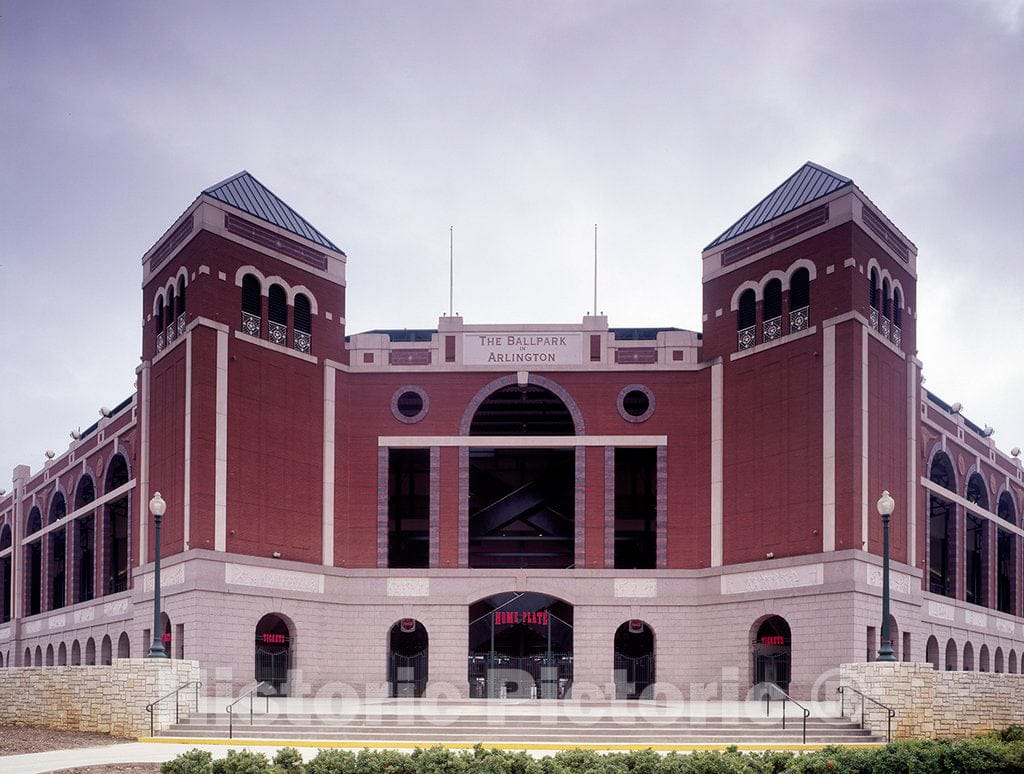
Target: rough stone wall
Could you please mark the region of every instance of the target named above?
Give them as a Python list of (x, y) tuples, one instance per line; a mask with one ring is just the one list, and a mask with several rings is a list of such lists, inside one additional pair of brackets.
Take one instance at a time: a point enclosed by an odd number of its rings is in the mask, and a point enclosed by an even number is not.
[[(111, 666), (70, 666), (35, 668), (27, 667), (0, 670), (0, 724), (41, 726), (60, 729), (107, 733), (121, 737), (150, 736), (150, 717), (145, 706), (185, 683), (199, 679), (199, 664), (195, 661), (140, 659), (115, 659)], [(154, 729), (159, 732), (175, 722), (175, 701), (172, 695), (154, 708)], [(179, 694), (179, 710), (182, 718), (196, 709), (196, 692), (190, 686)]]
[[(906, 739), (948, 738), (962, 739), (1024, 721), (1024, 674), (954, 671), (940, 672), (927, 663), (889, 662), (849, 663), (841, 666), (842, 685), (852, 686), (895, 710), (897, 714), (893, 719), (893, 737)], [(887, 713), (868, 701), (865, 705), (865, 725), (881, 736), (886, 733)], [(845, 697), (845, 713), (849, 716), (860, 717), (860, 697), (848, 691)]]

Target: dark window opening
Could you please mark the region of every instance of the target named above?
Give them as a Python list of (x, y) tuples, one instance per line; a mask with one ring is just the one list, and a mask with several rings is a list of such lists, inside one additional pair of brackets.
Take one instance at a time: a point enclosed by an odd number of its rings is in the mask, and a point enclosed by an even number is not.
[(41, 530), (42, 528), (42, 524), (41, 513), (38, 507), (33, 507), (30, 512), (27, 522), (26, 534), (30, 535)]
[(575, 561), (575, 451), (563, 449), (471, 449), (470, 453), (469, 490), (469, 566), (476, 568), (571, 568)]
[(987, 536), (986, 523), (984, 519), (968, 514), (966, 520), (965, 591), (965, 601), (978, 605), (986, 605), (986, 582)]
[(242, 311), (246, 313), (260, 317), (262, 312), (261, 307), (261, 289), (260, 282), (256, 276), (248, 274), (243, 277), (242, 288)]
[(1014, 614), (1016, 610), (1016, 571), (1016, 542), (1013, 534), (999, 530), (997, 536), (997, 609), (1002, 613)]
[(793, 275), (790, 282), (790, 307), (792, 311), (810, 306), (810, 295), (809, 288), (810, 278), (809, 271), (805, 268), (799, 268)]
[(167, 297), (165, 317), (165, 322), (168, 327), (173, 327), (175, 320), (175, 293), (173, 287), (168, 290)]
[(270, 287), (268, 295), (268, 321), (286, 325), (287, 319), (287, 298), (285, 290), (279, 285), (274, 284)]
[(756, 321), (756, 295), (753, 289), (748, 289), (742, 293), (739, 300), (737, 329), (742, 330), (754, 326)]
[(656, 449), (615, 449), (615, 555), (614, 560), (616, 569), (653, 569), (656, 565), (656, 523), (657, 509), (656, 486)]
[(644, 415), (650, 407), (650, 400), (646, 392), (636, 389), (628, 391), (623, 398), (623, 410), (629, 415), (635, 417), (640, 417)]
[[(953, 503), (931, 493), (928, 500), (929, 590), (933, 593), (951, 597), (955, 595), (956, 539), (956, 509)], [(935, 455), (930, 468), (929, 477), (931, 481), (950, 491), (955, 491), (956, 484), (951, 461), (944, 452)]]
[(114, 593), (125, 591), (128, 587), (128, 498), (124, 497), (115, 501), (106, 507), (106, 540), (107, 554), (106, 593)]
[(891, 297), (890, 284), (888, 279), (883, 279), (882, 290), (882, 313), (885, 318), (890, 318), (891, 312)]
[(311, 333), (311, 305), (308, 297), (301, 293), (295, 296), (294, 307), (294, 327), (296, 331), (307, 333)]
[(902, 327), (902, 296), (899, 289), (894, 289), (893, 298), (893, 322), (898, 327)]
[(389, 451), (388, 544), (388, 566), (394, 568), (425, 568), (429, 566), (430, 465), (428, 449), (393, 449)]
[(780, 279), (773, 279), (766, 284), (764, 296), (763, 316), (766, 321), (781, 316), (782, 312), (782, 284)]
[(95, 498), (95, 488), (92, 479), (87, 476), (83, 476), (80, 480), (76, 490), (75, 501), (75, 508), (76, 510), (92, 502)]
[(878, 274), (876, 269), (872, 268), (870, 272), (869, 283), (869, 307), (876, 310), (878, 309)]
[(26, 562), (28, 570), (28, 593), (26, 615), (35, 615), (41, 612), (42, 592), (42, 546), (40, 540), (26, 547)]
[(407, 390), (400, 395), (397, 400), (397, 409), (400, 414), (408, 418), (412, 418), (417, 416), (423, 411), (424, 403), (422, 395), (415, 391)]
[(617, 699), (630, 699), (651, 698), (650, 687), (654, 685), (656, 679), (655, 666), (655, 643), (653, 630), (642, 620), (631, 620), (619, 626), (614, 637), (613, 671)]
[(997, 514), (1000, 518), (1012, 524), (1016, 525), (1015, 509), (1012, 498), (1009, 493), (1004, 491), (1001, 495), (998, 501)]
[(536, 385), (519, 386), (515, 385), (498, 389), (481, 403), (474, 416), (469, 435), (575, 435), (575, 426), (571, 414), (563, 401), (547, 389)]
[(65, 517), (67, 513), (66, 502), (63, 493), (57, 492), (51, 502), (49, 518), (49, 523), (52, 524)]
[(186, 307), (186, 301), (185, 290), (186, 286), (184, 277), (180, 277), (178, 283), (177, 306), (177, 311), (176, 316), (179, 317), (185, 313)]
[(428, 678), (429, 641), (427, 632), (422, 623), (413, 619), (402, 619), (391, 627), (389, 637), (388, 676), (390, 697), (414, 698), (424, 696)]
[(77, 554), (77, 574), (75, 586), (75, 603), (88, 601), (94, 598), (94, 565), (95, 517), (90, 515), (76, 520), (75, 528), (77, 532), (75, 539), (75, 550)]
[(62, 608), (65, 604), (66, 568), (66, 529), (61, 529), (49, 535), (49, 542), (48, 571), (50, 578), (50, 597), (51, 609)]
[(111, 461), (106, 478), (105, 489), (105, 493), (109, 493), (121, 486), (129, 482), (129, 478), (128, 467), (125, 459), (121, 454), (117, 454)]
[(164, 305), (163, 296), (157, 298), (156, 305), (155, 319), (156, 323), (156, 330), (159, 335), (164, 331)]
[(11, 614), (12, 574), (11, 560), (10, 556), (6, 556), (0, 560), (0, 582), (2, 582), (2, 586), (0, 586), (0, 595), (2, 595), (2, 603), (0, 603), (0, 621), (5, 622), (10, 620)]

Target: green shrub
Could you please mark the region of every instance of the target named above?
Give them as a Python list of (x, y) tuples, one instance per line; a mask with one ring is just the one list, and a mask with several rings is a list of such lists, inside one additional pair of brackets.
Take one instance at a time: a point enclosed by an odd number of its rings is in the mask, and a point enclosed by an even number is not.
[(303, 774), (305, 771), (301, 754), (296, 748), (290, 747), (280, 748), (273, 760), (275, 774)]
[(269, 759), (262, 753), (230, 749), (225, 759), (213, 760), (212, 769), (213, 774), (266, 774), (270, 765)]
[(169, 761), (160, 765), (161, 774), (209, 774), (212, 770), (212, 756), (210, 752), (197, 749), (193, 749)]
[(306, 765), (306, 774), (356, 774), (356, 756), (350, 751), (338, 749), (321, 749)]

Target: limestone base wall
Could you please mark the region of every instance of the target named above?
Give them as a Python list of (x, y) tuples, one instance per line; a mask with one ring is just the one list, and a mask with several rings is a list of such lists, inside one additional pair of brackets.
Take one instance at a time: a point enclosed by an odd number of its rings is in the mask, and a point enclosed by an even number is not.
[[(195, 661), (143, 659), (115, 659), (110, 666), (23, 667), (0, 670), (0, 724), (41, 726), (59, 729), (106, 733), (120, 737), (137, 737), (150, 735), (150, 718), (146, 706), (185, 683), (199, 679), (199, 663)], [(156, 731), (169, 727), (175, 721), (175, 701), (173, 695), (154, 707), (154, 727)], [(194, 686), (180, 692), (179, 708), (182, 718), (197, 708)]]
[[(842, 664), (840, 672), (841, 683), (855, 688), (897, 711), (892, 723), (894, 738), (911, 739), (963, 739), (1011, 725), (1024, 723), (1024, 674), (952, 671), (938, 672), (930, 663), (884, 662)], [(886, 733), (887, 713), (870, 702), (865, 702), (865, 727), (882, 736)], [(860, 717), (860, 697), (847, 691), (844, 701), (846, 715)]]

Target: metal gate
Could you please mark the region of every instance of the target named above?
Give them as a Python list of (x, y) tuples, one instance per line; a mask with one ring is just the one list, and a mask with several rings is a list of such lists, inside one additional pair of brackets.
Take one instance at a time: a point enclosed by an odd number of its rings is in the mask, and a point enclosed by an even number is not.
[(617, 699), (636, 699), (641, 698), (645, 690), (655, 682), (655, 659), (653, 653), (633, 658), (615, 651), (614, 656), (614, 676)]
[(283, 695), (283, 687), (288, 681), (290, 666), (290, 649), (286, 647), (272, 650), (262, 647), (257, 643), (255, 654), (255, 680), (268, 683), (271, 687), (271, 695)]
[(791, 657), (788, 649), (781, 653), (779, 647), (769, 647), (755, 646), (754, 657), (754, 684), (771, 683), (788, 692), (789, 688), (791, 671)]
[(428, 677), (428, 654), (425, 650), (410, 656), (402, 655), (394, 652), (390, 652), (388, 671), (388, 681), (391, 688), (391, 697), (409, 698), (420, 697), (424, 694)]
[(554, 653), (532, 656), (510, 656), (499, 654), (470, 654), (468, 671), (472, 697), (477, 698), (527, 698), (560, 699), (567, 698), (571, 687), (573, 671), (573, 658), (569, 653)]

